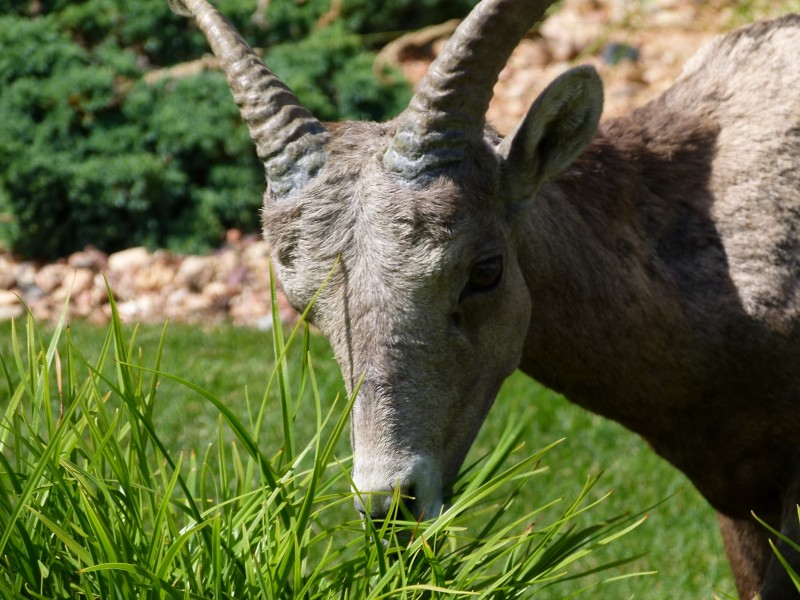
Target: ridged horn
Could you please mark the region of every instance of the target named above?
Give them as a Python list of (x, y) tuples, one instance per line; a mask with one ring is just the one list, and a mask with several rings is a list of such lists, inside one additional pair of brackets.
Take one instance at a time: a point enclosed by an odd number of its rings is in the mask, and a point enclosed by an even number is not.
[(291, 196), (312, 179), (325, 163), (324, 146), (329, 136), (323, 125), (306, 109), (302, 106), (296, 96), (269, 70), (261, 59), (222, 15), (205, 0), (168, 0), (172, 10), (182, 16), (192, 17), (207, 39), (224, 72), (243, 119), (248, 127), (259, 156), (264, 163), (266, 174), (272, 194), (279, 199)]
[(470, 147), (483, 139), (486, 112), (499, 74), (514, 49), (525, 34), (542, 16), (553, 0), (482, 0), (462, 22), (430, 67), (405, 111), (397, 119), (397, 131), (383, 159), (385, 168), (408, 180), (423, 179), (461, 161)]

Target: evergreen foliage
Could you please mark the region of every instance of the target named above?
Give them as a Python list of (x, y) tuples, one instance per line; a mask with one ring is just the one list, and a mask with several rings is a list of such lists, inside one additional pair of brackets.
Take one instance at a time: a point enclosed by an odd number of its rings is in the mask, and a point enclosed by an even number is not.
[[(27, 257), (57, 258), (89, 244), (110, 251), (133, 245), (163, 246), (178, 251), (199, 251), (217, 243), (226, 227), (257, 231), (264, 174), (221, 72), (207, 72), (148, 84), (143, 78), (148, 72), (198, 58), (209, 51), (206, 42), (191, 21), (172, 15), (165, 0), (52, 0), (40, 2), (0, 1), (0, 158), (0, 241)], [(322, 120), (361, 119), (385, 120), (402, 109), (409, 97), (408, 85), (395, 76), (383, 84), (372, 74), (373, 50), (366, 42), (377, 32), (400, 31), (464, 14), (476, 0), (393, 0), (376, 7), (363, 0), (343, 1), (341, 13), (333, 13), (331, 0), (272, 0), (266, 15), (259, 15), (256, 0), (220, 0), (215, 3), (253, 45), (267, 48), (266, 62), (294, 89), (304, 104)]]

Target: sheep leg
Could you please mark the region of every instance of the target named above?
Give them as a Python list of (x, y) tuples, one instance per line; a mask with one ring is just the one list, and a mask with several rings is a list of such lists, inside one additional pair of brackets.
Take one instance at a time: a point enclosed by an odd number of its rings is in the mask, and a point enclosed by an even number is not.
[(767, 571), (768, 565), (772, 556), (772, 551), (768, 543), (768, 537), (763, 526), (749, 519), (734, 519), (718, 512), (718, 520), (725, 548), (732, 570), (740, 599), (745, 600), (756, 598)]

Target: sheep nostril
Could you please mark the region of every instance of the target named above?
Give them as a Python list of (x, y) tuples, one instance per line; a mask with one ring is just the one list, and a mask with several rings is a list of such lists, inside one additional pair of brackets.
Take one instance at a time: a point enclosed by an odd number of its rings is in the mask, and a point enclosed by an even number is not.
[(355, 507), (363, 518), (369, 517), (376, 521), (384, 521), (388, 518), (416, 522), (436, 518), (442, 507), (441, 498), (442, 491), (440, 470), (436, 462), (425, 455), (418, 456), (407, 466), (401, 469), (392, 464), (390, 468), (378, 461), (363, 460), (357, 464), (353, 474), (353, 488), (356, 493)]
[(388, 492), (377, 492), (365, 493), (363, 492), (356, 496), (354, 504), (356, 509), (361, 515), (362, 519), (368, 516), (374, 521), (378, 522), (384, 520), (388, 515), (391, 508), (392, 498), (392, 494)]
[(417, 489), (415, 485), (411, 485), (402, 491), (400, 498), (403, 507), (408, 514), (400, 514), (404, 517), (409, 517), (413, 520), (418, 520), (421, 516), (419, 513), (420, 506), (417, 500)]

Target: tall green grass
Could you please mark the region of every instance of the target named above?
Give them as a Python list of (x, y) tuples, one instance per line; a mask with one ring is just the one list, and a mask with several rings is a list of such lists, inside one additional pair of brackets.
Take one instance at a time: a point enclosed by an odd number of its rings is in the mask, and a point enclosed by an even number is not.
[[(276, 328), (273, 345), (275, 366), (257, 397), (244, 392), (244, 417), (203, 387), (162, 369), (167, 329), (148, 349), (137, 341), (138, 329), (124, 329), (116, 312), (98, 351), (83, 352), (63, 322), (46, 339), (31, 318), (10, 327), (10, 343), (0, 356), (4, 414), (0, 423), (0, 593), (6, 597), (51, 598), (83, 597), (104, 598), (386, 598), (527, 597), (589, 574), (588, 588), (630, 576), (618, 570), (627, 555), (617, 541), (643, 521), (639, 515), (590, 520), (605, 496), (593, 490), (596, 478), (589, 478), (572, 501), (555, 498), (541, 506), (524, 506), (524, 491), (546, 472), (540, 463), (555, 443), (531, 454), (520, 441), (522, 418), (503, 428), (491, 452), (469, 465), (458, 480), (450, 509), (433, 522), (404, 521), (402, 509), (394, 520), (362, 522), (353, 518), (349, 457), (340, 450), (351, 398), (325, 396), (318, 383), (309, 330), (300, 325), (287, 338)], [(171, 381), (212, 407), (218, 416), (214, 436), (202, 452), (181, 452), (166, 441), (157, 415)], [(298, 413), (312, 407), (313, 430), (304, 434), (295, 426)], [(589, 560), (609, 546), (620, 549), (600, 562)], [(563, 595), (577, 593), (582, 587), (572, 585)]]

